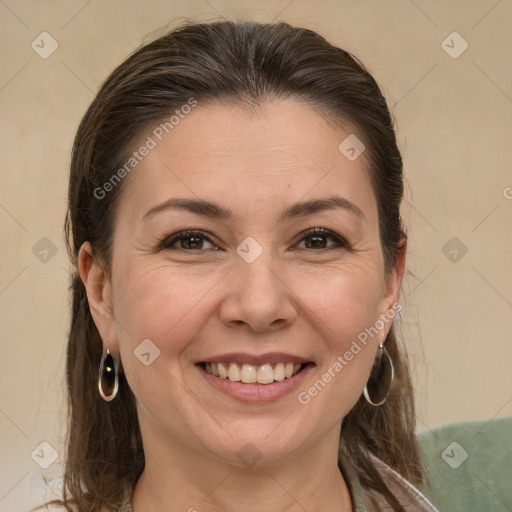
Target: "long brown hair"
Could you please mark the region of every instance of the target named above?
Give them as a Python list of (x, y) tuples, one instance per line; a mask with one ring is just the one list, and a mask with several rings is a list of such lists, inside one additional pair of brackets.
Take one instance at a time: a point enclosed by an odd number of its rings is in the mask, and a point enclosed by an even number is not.
[[(399, 207), (403, 194), (402, 160), (396, 141), (392, 118), (377, 83), (357, 58), (330, 43), (313, 31), (283, 23), (264, 24), (245, 21), (220, 21), (207, 23), (188, 22), (138, 49), (107, 78), (80, 123), (73, 147), (69, 185), (68, 210), (65, 225), (69, 254), (75, 268), (72, 284), (72, 316), (67, 355), (67, 383), (69, 395), (69, 418), (63, 504), (67, 509), (82, 512), (117, 510), (126, 488), (133, 488), (144, 467), (144, 454), (134, 397), (121, 371), (119, 396), (111, 402), (105, 402), (98, 393), (97, 382), (102, 342), (91, 315), (84, 287), (76, 270), (79, 248), (87, 240), (109, 273), (115, 210), (127, 179), (116, 182), (105, 195), (102, 188), (127, 161), (131, 145), (149, 128), (167, 118), (193, 97), (196, 101), (222, 101), (254, 108), (266, 101), (278, 98), (294, 98), (306, 101), (323, 113), (340, 121), (347, 120), (358, 130), (366, 147), (367, 164), (378, 207), (380, 237), (386, 272), (393, 269), (404, 233)], [(401, 508), (367, 455), (370, 451), (414, 484), (423, 481), (420, 454), (415, 434), (415, 415), (411, 381), (404, 349), (398, 342), (393, 324), (385, 344), (395, 366), (395, 377), (387, 401), (379, 407), (370, 406), (362, 396), (343, 421), (340, 445), (351, 459), (363, 484), (383, 493), (396, 511)]]

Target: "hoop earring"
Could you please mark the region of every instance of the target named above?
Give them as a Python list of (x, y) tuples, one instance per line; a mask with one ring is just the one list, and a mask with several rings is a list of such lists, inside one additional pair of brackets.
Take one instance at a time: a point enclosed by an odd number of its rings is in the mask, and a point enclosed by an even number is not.
[(366, 401), (373, 406), (381, 406), (386, 400), (390, 391), (391, 384), (394, 378), (394, 368), (392, 360), (387, 351), (381, 342), (380, 347), (380, 354), (378, 358), (378, 362), (372, 369), (369, 380), (363, 391)]
[(112, 356), (108, 348), (104, 349), (101, 360), (99, 369), (98, 386), (99, 392), (102, 398), (106, 401), (110, 401), (114, 399), (118, 392), (119, 385), (118, 381), (119, 365), (119, 360), (118, 356)]

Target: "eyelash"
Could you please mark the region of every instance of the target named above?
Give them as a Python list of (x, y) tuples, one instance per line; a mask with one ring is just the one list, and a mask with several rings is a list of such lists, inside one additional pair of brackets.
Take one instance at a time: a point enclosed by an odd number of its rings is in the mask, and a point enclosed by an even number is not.
[[(204, 239), (213, 245), (216, 245), (207, 237), (205, 232), (194, 230), (185, 230), (165, 237), (158, 242), (157, 250), (179, 250), (187, 252), (205, 252), (205, 249), (192, 249), (176, 248), (172, 247), (175, 243), (193, 236)], [(296, 242), (298, 243), (309, 237), (316, 235), (321, 235), (327, 238), (330, 238), (335, 241), (336, 245), (327, 248), (317, 249), (317, 251), (325, 251), (342, 248), (350, 251), (351, 248), (347, 241), (342, 237), (329, 230), (322, 228), (310, 228), (300, 234)], [(308, 248), (303, 248), (302, 250), (308, 250)], [(207, 249), (210, 250), (218, 250), (216, 249)]]

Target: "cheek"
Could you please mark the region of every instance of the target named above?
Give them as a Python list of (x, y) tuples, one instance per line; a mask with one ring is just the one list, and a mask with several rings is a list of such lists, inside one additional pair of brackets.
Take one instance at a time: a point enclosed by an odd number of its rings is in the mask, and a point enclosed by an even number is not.
[[(181, 355), (186, 352), (192, 340), (200, 340), (201, 333), (222, 307), (224, 279), (233, 280), (236, 276), (217, 266), (208, 270), (202, 265), (177, 268), (165, 262), (150, 263), (132, 260), (128, 268), (118, 264), (113, 286), (114, 305), (123, 367), (134, 392), (146, 405), (158, 411), (158, 400), (150, 390), (161, 389), (162, 381), (182, 380)], [(318, 376), (330, 379), (329, 388), (317, 402), (317, 406), (328, 407), (325, 401), (329, 395), (339, 406), (329, 409), (332, 421), (338, 421), (340, 413), (344, 415), (357, 400), (367, 380), (373, 360), (376, 344), (369, 338), (366, 345), (359, 342), (357, 347), (353, 343), (364, 330), (374, 324), (377, 317), (380, 288), (377, 269), (362, 258), (360, 262), (310, 267), (307, 272), (303, 269), (288, 267), (282, 277), (285, 284), (282, 292), (288, 300), (294, 302), (298, 315), (296, 324), (290, 327), (290, 336), (300, 335), (302, 349), (310, 343), (316, 346), (315, 355), (319, 363)], [(169, 397), (169, 403), (179, 403), (179, 387), (167, 386), (166, 393)], [(140, 355), (144, 346), (147, 361), (133, 356)]]
[(124, 269), (119, 265), (113, 288), (115, 314), (122, 361), (126, 371), (140, 370), (140, 361), (133, 356), (142, 350), (143, 342), (156, 353), (164, 356), (155, 361), (161, 367), (174, 372), (179, 364), (179, 357), (202, 328), (207, 320), (212, 314), (212, 306), (215, 294), (215, 286), (226, 272), (208, 272), (191, 268), (178, 270), (170, 266), (168, 262), (141, 263), (134, 260), (130, 266)]
[(206, 309), (211, 303), (212, 292), (219, 277), (211, 272), (199, 275), (188, 272), (178, 272), (165, 263), (147, 264), (132, 263), (125, 271), (119, 265), (113, 288), (114, 304), (121, 359), (124, 371), (130, 386), (138, 401), (138, 406), (142, 407), (155, 418), (159, 417), (163, 403), (169, 404), (169, 410), (176, 412), (191, 409), (183, 397), (181, 382), (183, 369), (180, 365), (180, 356), (204, 326), (206, 320), (212, 312)]
[(327, 271), (323, 269), (316, 274), (310, 273), (297, 280), (294, 287), (294, 293), (304, 305), (304, 315), (318, 319), (317, 324), (333, 347), (337, 346), (342, 350), (349, 339), (357, 337), (364, 329), (374, 324), (378, 317), (381, 295), (381, 279), (374, 265), (348, 264)]
[[(211, 318), (222, 302), (223, 279), (234, 279), (225, 268), (221, 271), (218, 267), (208, 270), (203, 266), (175, 269), (166, 262), (157, 262), (150, 264), (134, 261), (129, 268), (123, 269), (120, 265), (114, 284), (114, 311), (118, 327), (118, 333), (121, 349), (133, 351), (144, 339), (150, 339), (160, 350), (170, 354), (178, 355)], [(379, 280), (376, 272), (367, 264), (347, 264), (313, 269), (306, 273), (303, 269), (288, 270), (283, 277), (287, 285), (282, 293), (288, 294), (287, 300), (294, 302), (298, 317), (298, 325), (305, 325), (319, 334), (324, 350), (326, 345), (329, 353), (344, 353), (351, 340), (376, 321), (379, 303)]]
[(322, 286), (313, 287), (314, 280), (310, 278), (304, 281), (298, 293), (302, 297), (307, 297), (307, 304), (318, 321), (316, 322), (320, 361), (321, 362), (316, 381), (310, 387), (302, 389), (299, 401), (304, 405), (314, 401), (314, 408), (333, 424), (345, 416), (358, 400), (369, 376), (381, 334), (376, 327), (379, 316), (380, 291), (378, 273), (373, 271), (369, 267), (341, 271), (332, 274), (328, 280), (322, 281)]

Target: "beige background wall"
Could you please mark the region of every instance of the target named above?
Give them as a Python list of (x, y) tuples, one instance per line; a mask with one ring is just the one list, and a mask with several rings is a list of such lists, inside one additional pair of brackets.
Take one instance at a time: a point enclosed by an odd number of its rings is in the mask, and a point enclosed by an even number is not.
[[(510, 161), (512, 106), (512, 75), (510, 65), (512, 6), (510, 0), (453, 1), (401, 0), (319, 0), (229, 1), (221, 0), (167, 1), (66, 1), (42, 2), (2, 0), (0, 4), (2, 63), (0, 74), (1, 141), (0, 226), (2, 235), (0, 278), (1, 343), (0, 368), (0, 511), (23, 510), (27, 493), (35, 490), (43, 473), (50, 478), (61, 470), (64, 407), (63, 378), (68, 312), (68, 265), (62, 230), (65, 207), (69, 152), (78, 122), (102, 80), (130, 52), (181, 17), (209, 19), (240, 14), (263, 21), (280, 20), (309, 27), (362, 58), (382, 85), (397, 120), (398, 133), (405, 160), (407, 187), (404, 216), (409, 233), (408, 274), (404, 288), (404, 330), (411, 355), (418, 394), (418, 430), (457, 420), (492, 418), (512, 413), (512, 235), (512, 175)], [(43, 471), (30, 455), (44, 441), (53, 447), (57, 461)], [(48, 38), (43, 49), (38, 35), (46, 31), (58, 42), (58, 49), (45, 60), (30, 47), (35, 39), (40, 53), (50, 48)], [(52, 462), (52, 449), (44, 444), (38, 461)], [(450, 35), (443, 47), (442, 42), (455, 30), (463, 40)], [(463, 48), (465, 39), (469, 46), (459, 57), (454, 58)]]

